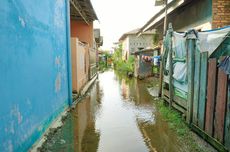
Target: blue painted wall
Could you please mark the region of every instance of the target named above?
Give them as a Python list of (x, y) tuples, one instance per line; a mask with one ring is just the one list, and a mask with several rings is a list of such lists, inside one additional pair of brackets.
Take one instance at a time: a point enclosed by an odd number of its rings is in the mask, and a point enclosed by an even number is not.
[(26, 151), (36, 141), (55, 118), (59, 114), (67, 107), (70, 102), (71, 89), (70, 75), (68, 71), (70, 62), (69, 59), (69, 21), (68, 0), (1, 0), (0, 3), (0, 99), (0, 151)]

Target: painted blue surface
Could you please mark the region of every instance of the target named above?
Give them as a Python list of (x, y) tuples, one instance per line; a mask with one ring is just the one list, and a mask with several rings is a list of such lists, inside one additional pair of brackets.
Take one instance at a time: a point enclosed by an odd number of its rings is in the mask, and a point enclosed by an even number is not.
[(71, 100), (71, 88), (70, 83), (71, 67), (70, 60), (70, 55), (68, 51), (69, 47), (69, 31), (68, 6), (68, 0), (1, 0), (0, 3), (0, 86), (0, 143), (0, 151), (26, 151), (36, 141), (55, 118), (67, 107)]

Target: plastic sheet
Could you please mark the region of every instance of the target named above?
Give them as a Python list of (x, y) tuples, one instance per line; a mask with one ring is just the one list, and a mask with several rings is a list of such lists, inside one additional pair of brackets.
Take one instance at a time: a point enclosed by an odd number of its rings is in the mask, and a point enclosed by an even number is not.
[[(198, 39), (200, 42), (200, 52), (208, 52), (209, 56), (217, 49), (219, 45), (223, 42), (230, 31), (230, 26), (220, 29), (212, 30), (208, 31), (198, 32)], [(185, 33), (183, 33), (173, 32), (173, 48), (175, 48), (175, 56), (186, 56), (186, 40)]]
[[(181, 33), (173, 32), (172, 44), (173, 56), (173, 83), (174, 89), (178, 91), (176, 91), (177, 95), (181, 97), (186, 98), (188, 90), (187, 73), (187, 54), (186, 33)], [(230, 31), (230, 26), (225, 28), (211, 31), (201, 32), (197, 32), (196, 35), (198, 39), (196, 41), (196, 46), (194, 51), (203, 52), (208, 52), (209, 56), (225, 41)], [(169, 69), (169, 57), (170, 43), (171, 39), (167, 33), (164, 43), (165, 50), (164, 53), (164, 57), (166, 57), (166, 61), (164, 75), (164, 81), (168, 83), (169, 81), (169, 77), (168, 73)], [(227, 73), (225, 74), (230, 74), (230, 58), (229, 56), (220, 64), (220, 68), (221, 68)]]
[(229, 57), (225, 57), (225, 59), (220, 63), (219, 68), (222, 69), (228, 76), (230, 73), (230, 57), (228, 56)]

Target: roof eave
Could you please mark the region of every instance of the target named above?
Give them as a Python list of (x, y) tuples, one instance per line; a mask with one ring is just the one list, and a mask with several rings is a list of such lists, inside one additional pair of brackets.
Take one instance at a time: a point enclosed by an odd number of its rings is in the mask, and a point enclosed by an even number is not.
[[(145, 32), (154, 28), (155, 25), (159, 23), (159, 21), (160, 21), (164, 18), (165, 14), (164, 16), (165, 11), (165, 7), (162, 9), (156, 14), (142, 27), (140, 29), (137, 34), (138, 35), (140, 36), (141, 35)], [(179, 7), (185, 3), (186, 1), (186, 3), (191, 1), (193, 0), (175, 0), (171, 2), (170, 2), (167, 7), (168, 9), (168, 13), (167, 13), (168, 15), (172, 13), (174, 11)]]
[(72, 9), (73, 9), (71, 13), (70, 11), (71, 19), (78, 20), (82, 20), (88, 24), (90, 23), (88, 22), (94, 22), (92, 21), (98, 20), (98, 18), (96, 14), (94, 9), (90, 0), (85, 0), (81, 1), (75, 0), (70, 0), (71, 8)]

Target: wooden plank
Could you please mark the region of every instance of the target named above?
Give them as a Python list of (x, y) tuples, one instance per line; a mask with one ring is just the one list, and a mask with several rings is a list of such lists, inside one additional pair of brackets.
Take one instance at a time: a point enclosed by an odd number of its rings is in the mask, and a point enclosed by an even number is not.
[(225, 129), (225, 140), (224, 144), (230, 151), (230, 74), (228, 77), (228, 96), (227, 105), (226, 109), (227, 108), (226, 112), (226, 116), (225, 120), (226, 118)]
[(199, 50), (196, 50), (195, 53), (195, 64), (194, 79), (194, 95), (193, 110), (193, 124), (198, 125), (198, 105), (199, 101), (200, 85), (200, 63), (201, 54)]
[[(178, 105), (174, 102), (172, 103), (172, 107), (179, 111), (180, 112), (184, 114), (186, 113), (186, 109), (185, 109)], [(163, 99), (169, 103), (169, 98), (166, 96), (164, 96)]]
[(227, 76), (222, 69), (218, 69), (218, 73), (217, 88), (216, 105), (215, 111), (214, 128), (214, 137), (219, 141), (222, 143), (223, 143), (224, 131), (225, 116), (227, 93)]
[(169, 43), (169, 105), (171, 109), (172, 106), (174, 93), (173, 84), (173, 61), (172, 56), (173, 52), (172, 45), (172, 31), (173, 33), (172, 29), (169, 29), (170, 38)]
[(208, 68), (207, 70), (208, 58), (208, 52), (205, 52), (201, 54), (201, 70), (202, 72), (200, 74), (200, 92), (199, 96), (198, 111), (198, 125), (202, 130), (204, 129), (205, 121), (205, 115), (206, 101), (206, 97), (207, 81), (207, 76)]
[(161, 61), (160, 64), (160, 79), (159, 92), (158, 96), (161, 97), (162, 95), (163, 81), (163, 61)]
[[(175, 102), (179, 105), (185, 109), (187, 108), (187, 101), (184, 99), (180, 97), (176, 96), (173, 97), (173, 102)], [(166, 95), (169, 99), (169, 91), (168, 90), (164, 90), (164, 95)]]
[(187, 41), (187, 54), (188, 62), (187, 67), (188, 83), (188, 98), (187, 109), (186, 120), (188, 124), (191, 124), (192, 120), (192, 108), (193, 104), (194, 90), (194, 57), (195, 43), (195, 39), (189, 38), (185, 41)]
[(224, 152), (228, 152), (228, 150), (218, 141), (207, 134), (202, 130), (198, 127), (192, 124), (191, 126), (192, 130), (202, 137), (203, 139), (209, 143), (219, 151)]
[(205, 126), (205, 131), (211, 136), (213, 136), (214, 117), (215, 102), (216, 96), (216, 82), (217, 62), (216, 58), (211, 58), (213, 59), (209, 59), (208, 73), (207, 96), (206, 109)]

